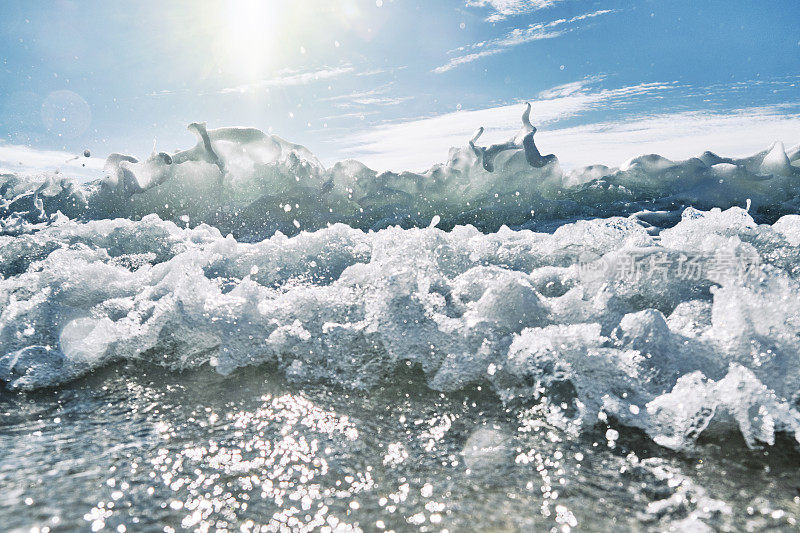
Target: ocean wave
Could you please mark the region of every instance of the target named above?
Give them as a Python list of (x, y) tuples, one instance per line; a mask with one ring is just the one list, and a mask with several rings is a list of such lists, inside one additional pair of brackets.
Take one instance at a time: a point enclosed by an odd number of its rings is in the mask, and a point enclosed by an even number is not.
[(368, 388), (389, 379), (407, 365), (420, 368), (432, 389), (447, 391), (485, 382), (510, 406), (522, 409), (534, 402), (546, 403), (553, 422), (587, 426), (610, 418), (647, 432), (659, 445), (688, 448), (702, 432), (740, 430), (749, 446), (774, 442), (776, 431), (800, 436), (800, 320), (800, 222), (798, 198), (800, 147), (786, 152), (781, 143), (745, 159), (723, 158), (709, 152), (679, 163), (656, 155), (636, 157), (617, 168), (594, 166), (563, 173), (555, 156), (538, 153), (527, 106), (521, 131), (504, 144), (479, 147), (480, 129), (464, 148), (452, 148), (448, 161), (423, 173), (378, 173), (353, 160), (325, 169), (309, 150), (254, 129), (190, 127), (199, 137), (196, 147), (172, 154), (156, 153), (141, 162), (129, 155), (111, 154), (104, 179), (82, 185), (59, 176), (3, 175), (0, 190), (0, 380), (12, 391), (57, 386), (114, 361), (157, 363), (176, 370), (207, 365), (226, 375), (239, 368), (271, 363), (292, 380), (326, 382), (349, 388)]
[(341, 224), (289, 237), (279, 232), (257, 243), (242, 242), (205, 223), (185, 228), (152, 214), (137, 221), (126, 219), (84, 221), (59, 218), (33, 233), (0, 237), (0, 379), (9, 390), (27, 390), (58, 385), (114, 361), (157, 363), (176, 370), (207, 365), (222, 373), (268, 363), (293, 380), (326, 382), (349, 388), (369, 388), (390, 379), (408, 365), (420, 368), (431, 388), (447, 392), (472, 384), (488, 384), (513, 409), (544, 401), (556, 419), (583, 427), (611, 417), (623, 425), (641, 428), (662, 445), (678, 449), (690, 447), (702, 432), (739, 430), (749, 446), (774, 442), (776, 432), (788, 432), (800, 441), (800, 359), (800, 324), (796, 310), (800, 307), (800, 215), (786, 215), (771, 225), (759, 224), (742, 208), (686, 210), (677, 224), (654, 235), (637, 215), (575, 221), (548, 233), (503, 228), (489, 235), (472, 226), (457, 226), (448, 232), (435, 227), (367, 231)]
[(208, 130), (202, 122), (188, 126), (198, 139), (194, 148), (174, 153), (154, 153), (142, 162), (130, 155), (111, 154), (105, 163), (105, 178), (81, 185), (59, 175), (34, 176), (3, 175), (0, 187), (0, 233), (13, 235), (36, 230), (53, 221), (60, 214), (71, 219), (95, 220), (119, 217), (139, 219), (151, 213), (183, 225), (209, 224), (241, 240), (255, 242), (279, 231), (287, 235), (324, 228), (339, 222), (355, 228), (377, 230), (396, 225), (406, 228), (427, 226), (435, 216), (441, 229), (470, 224), (483, 231), (496, 231), (503, 226), (549, 231), (566, 222), (587, 218), (616, 216), (648, 211), (642, 219), (659, 228), (668, 220), (676, 223), (680, 213), (687, 205), (701, 209), (742, 207), (749, 198), (749, 210), (757, 221), (771, 223), (800, 209), (800, 144), (787, 152), (781, 142), (747, 158), (729, 158), (706, 152), (682, 162), (652, 154), (635, 157), (615, 168), (598, 164), (564, 173), (555, 154), (543, 155), (536, 148), (529, 104), (523, 113), (521, 130), (505, 143), (480, 147), (481, 127), (464, 147), (451, 149), (447, 161), (424, 172), (377, 172), (354, 160), (342, 161), (326, 169), (307, 148), (251, 128), (222, 128)]

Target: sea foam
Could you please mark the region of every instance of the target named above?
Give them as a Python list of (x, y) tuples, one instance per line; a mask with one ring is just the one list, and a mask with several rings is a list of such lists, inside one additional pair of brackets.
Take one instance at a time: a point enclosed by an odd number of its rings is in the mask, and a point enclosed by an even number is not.
[(0, 189), (0, 233), (13, 234), (34, 230), (60, 213), (72, 219), (140, 218), (151, 213), (184, 225), (210, 224), (240, 240), (257, 241), (280, 231), (288, 236), (342, 222), (354, 228), (377, 230), (391, 226), (425, 227), (436, 216), (443, 230), (470, 223), (482, 231), (496, 231), (502, 226), (548, 230), (576, 219), (654, 212), (642, 218), (659, 227), (670, 216), (674, 223), (687, 205), (700, 209), (742, 207), (749, 198), (750, 212), (758, 222), (771, 222), (800, 209), (800, 145), (787, 152), (780, 141), (751, 157), (733, 159), (706, 152), (684, 161), (673, 161), (653, 153), (633, 158), (614, 168), (598, 164), (564, 173), (556, 156), (540, 154), (534, 142), (535, 131), (526, 106), (522, 128), (508, 142), (484, 147), (477, 144), (483, 128), (463, 147), (451, 149), (447, 161), (424, 172), (376, 172), (357, 161), (346, 160), (326, 169), (307, 148), (251, 128), (222, 128), (208, 130), (202, 122), (188, 126), (198, 139), (195, 147), (172, 154), (154, 153), (142, 162), (130, 155), (112, 154), (107, 159), (104, 178), (82, 185), (58, 175), (35, 179), (6, 174)]
[[(772, 442), (776, 431), (800, 432), (800, 416), (797, 411), (800, 287), (798, 280), (798, 215), (786, 216), (773, 226), (756, 224), (743, 209), (687, 211), (681, 223), (652, 237), (634, 217), (597, 219), (564, 225), (552, 234), (506, 229), (487, 235), (468, 225), (446, 232), (436, 228), (390, 228), (370, 233), (341, 224), (291, 238), (279, 233), (258, 243), (242, 243), (206, 224), (186, 229), (150, 214), (141, 220), (63, 221), (30, 234), (0, 239), (4, 279), (0, 283), (0, 377), (11, 390), (58, 385), (109, 362), (146, 360), (177, 369), (209, 364), (225, 374), (239, 367), (272, 363), (293, 380), (326, 382), (359, 388), (375, 386), (409, 363), (421, 369), (433, 389), (446, 391), (485, 381), (510, 405), (557, 399), (577, 422), (590, 424), (607, 415), (647, 431), (658, 443), (677, 448), (687, 446), (707, 427), (739, 427), (748, 443)], [(682, 273), (679, 268), (690, 261), (696, 269)], [(649, 270), (656, 261), (665, 271)]]

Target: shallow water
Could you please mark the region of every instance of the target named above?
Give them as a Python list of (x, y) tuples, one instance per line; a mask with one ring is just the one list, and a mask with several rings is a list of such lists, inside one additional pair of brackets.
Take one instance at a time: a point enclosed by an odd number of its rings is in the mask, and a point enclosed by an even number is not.
[(696, 531), (705, 526), (718, 530), (794, 530), (800, 514), (799, 454), (786, 439), (767, 449), (749, 450), (739, 438), (704, 439), (692, 453), (674, 454), (653, 445), (646, 436), (626, 430), (609, 442), (616, 429), (603, 423), (576, 437), (548, 425), (531, 409), (509, 410), (481, 386), (446, 395), (430, 391), (421, 375), (411, 368), (391, 384), (362, 393), (321, 386), (296, 387), (266, 367), (246, 368), (224, 378), (208, 368), (181, 373), (164, 372), (163, 368), (117, 365), (61, 389), (22, 394), (1, 393), (0, 480), (6, 530), (159, 530), (164, 526), (175, 529), (247, 531), (304, 530), (328, 526), (335, 530), (456, 531), (607, 530)]

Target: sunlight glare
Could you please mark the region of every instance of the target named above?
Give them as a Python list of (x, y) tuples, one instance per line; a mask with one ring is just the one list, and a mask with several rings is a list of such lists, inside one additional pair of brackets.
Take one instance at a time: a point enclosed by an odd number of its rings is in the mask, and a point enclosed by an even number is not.
[(274, 61), (274, 55), (276, 51), (276, 40), (275, 36), (276, 22), (279, 15), (279, 3), (275, 0), (231, 0), (222, 4), (220, 14), (224, 29), (220, 34), (221, 42), (219, 48), (223, 54), (224, 68), (234, 75), (247, 79), (262, 75)]

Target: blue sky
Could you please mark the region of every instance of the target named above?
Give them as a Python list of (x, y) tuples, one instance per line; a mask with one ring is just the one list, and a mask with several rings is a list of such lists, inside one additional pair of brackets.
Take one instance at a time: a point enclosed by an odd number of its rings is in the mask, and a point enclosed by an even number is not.
[(94, 157), (85, 163), (94, 170), (112, 150), (146, 156), (153, 148), (170, 151), (191, 146), (194, 140), (184, 127), (191, 121), (207, 121), (210, 127), (234, 125), (253, 126), (307, 146), (327, 163), (353, 156), (378, 169), (419, 170), (446, 159), (448, 147), (464, 144), (474, 128), (487, 127), (486, 141), (505, 139), (516, 130), (523, 101), (533, 100), (540, 148), (557, 154), (565, 167), (594, 163), (618, 164), (629, 156), (652, 151), (679, 159), (710, 148), (733, 156), (755, 151), (778, 139), (790, 145), (800, 142), (800, 11), (796, 0), (754, 1), (638, 0), (234, 0), (226, 2), (174, 1), (69, 1), (39, 2), (5, 0), (0, 7), (0, 167), (79, 170), (64, 157), (90, 149)]

